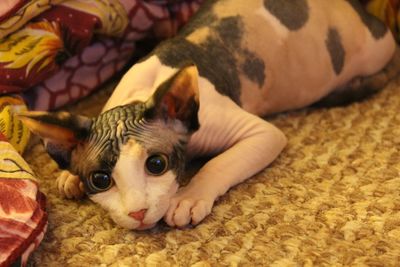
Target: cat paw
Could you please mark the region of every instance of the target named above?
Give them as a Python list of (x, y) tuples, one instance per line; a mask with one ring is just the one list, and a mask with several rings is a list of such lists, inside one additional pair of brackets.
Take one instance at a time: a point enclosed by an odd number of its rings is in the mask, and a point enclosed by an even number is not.
[(80, 180), (78, 176), (74, 175), (67, 171), (62, 171), (58, 178), (57, 179), (56, 183), (60, 194), (64, 197), (70, 199), (74, 199), (72, 198), (78, 199), (82, 198), (84, 195), (84, 191), (83, 184)]
[(175, 197), (171, 198), (169, 208), (164, 218), (165, 222), (172, 227), (183, 227), (189, 224), (196, 225), (202, 221), (206, 216), (210, 214), (214, 203), (214, 198), (208, 196), (204, 196), (198, 195), (189, 191), (178, 193)]

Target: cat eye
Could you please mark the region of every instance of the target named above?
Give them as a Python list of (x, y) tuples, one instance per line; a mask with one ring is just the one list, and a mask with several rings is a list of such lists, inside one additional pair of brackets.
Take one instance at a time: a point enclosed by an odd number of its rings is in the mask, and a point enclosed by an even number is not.
[(154, 154), (147, 158), (146, 162), (145, 163), (145, 169), (146, 171), (149, 175), (158, 176), (163, 174), (167, 171), (168, 167), (168, 157), (162, 154)]
[(99, 172), (93, 172), (90, 176), (88, 181), (91, 189), (97, 192), (102, 192), (106, 191), (112, 187), (113, 185), (113, 180), (109, 174), (105, 172), (97, 171)]

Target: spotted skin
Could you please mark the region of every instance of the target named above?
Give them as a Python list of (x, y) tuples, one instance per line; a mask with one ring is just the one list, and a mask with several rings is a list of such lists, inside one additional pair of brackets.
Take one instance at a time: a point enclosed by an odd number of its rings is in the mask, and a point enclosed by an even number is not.
[(333, 68), (336, 74), (339, 75), (343, 69), (344, 65), (345, 57), (345, 53), (339, 32), (335, 29), (331, 27), (328, 31), (326, 42), (327, 49), (330, 55), (331, 60)]
[[(192, 136), (188, 146), (188, 152), (195, 155), (216, 154), (192, 179), (189, 184), (171, 198), (170, 205), (164, 219), (170, 226), (183, 226), (190, 223), (197, 224), (210, 212), (215, 199), (231, 187), (267, 165), (277, 155), (285, 141), (275, 130), (255, 119), (247, 117), (248, 112), (261, 116), (307, 106), (340, 89), (350, 94), (371, 91), (366, 85), (374, 84), (376, 74), (386, 65), (394, 53), (395, 45), (394, 39), (379, 21), (362, 13), (354, 3), (343, 0), (293, 0), (289, 1), (257, 0), (251, 1), (224, 0), (220, 1), (206, 1), (204, 8), (183, 30), (178, 36), (160, 45), (142, 64), (160, 74), (193, 62), (198, 68), (201, 79), (199, 120), (201, 125), (199, 131)], [(109, 102), (110, 106), (120, 103), (126, 103), (124, 90), (128, 83), (123, 81)], [(212, 90), (227, 97), (242, 108), (240, 113), (222, 97), (213, 95)], [(251, 135), (244, 142), (240, 129), (247, 129), (246, 134)], [(257, 142), (257, 152), (252, 150), (251, 141)], [(258, 155), (263, 155), (264, 163), (258, 165)], [(127, 81), (140, 72), (132, 70)], [(231, 134), (235, 136), (234, 146), (229, 142)], [(386, 78), (377, 86), (381, 87), (390, 79)], [(248, 128), (242, 121), (256, 124)], [(246, 155), (246, 167), (242, 156)], [(346, 91), (346, 84), (352, 89)]]
[(264, 5), (267, 10), (272, 14), (286, 27), (291, 31), (295, 31), (300, 29), (307, 23), (309, 16), (309, 8), (307, 0), (282, 0), (278, 1), (274, 0), (264, 0)]
[[(162, 44), (153, 53), (167, 66), (178, 67), (188, 62), (194, 62), (198, 67), (201, 76), (207, 78), (216, 88), (218, 92), (229, 97), (247, 111), (263, 116), (269, 114), (303, 107), (316, 102), (356, 77), (372, 75), (386, 64), (394, 50), (394, 43), (391, 35), (380, 21), (369, 15), (353, 1), (340, 0), (324, 1), (311, 0), (281, 1), (266, 0), (244, 1), (224, 0), (222, 1), (206, 1), (205, 8), (201, 10), (177, 37)], [(356, 66), (367, 60), (374, 61), (373, 68)], [(373, 49), (383, 51), (381, 56), (369, 56)], [(369, 49), (359, 49), (368, 45)]]
[(256, 83), (260, 89), (263, 87), (266, 78), (265, 69), (265, 65), (264, 61), (255, 54), (250, 52), (251, 51), (245, 51), (246, 56), (244, 61), (241, 65), (241, 70), (249, 80)]
[[(108, 210), (116, 223), (130, 229), (145, 229), (153, 226), (161, 217), (171, 226), (183, 227), (188, 224), (197, 224), (211, 212), (215, 200), (235, 185), (249, 178), (270, 164), (284, 148), (287, 140), (281, 131), (260, 117), (268, 114), (305, 107), (329, 95), (334, 100), (346, 93), (359, 95), (383, 87), (400, 69), (400, 57), (395, 57), (392, 61), (396, 45), (389, 31), (375, 19), (365, 14), (354, 1), (338, 0), (208, 0), (179, 35), (159, 45), (149, 56), (133, 66), (123, 77), (105, 106), (101, 115), (93, 120), (87, 140), (81, 142), (71, 151), (71, 170), (80, 176), (92, 200)], [(90, 192), (90, 183), (85, 181), (92, 171), (103, 169), (111, 173), (115, 185), (103, 192)], [(187, 180), (181, 179), (185, 160), (201, 156), (211, 157), (194, 176)], [(147, 168), (147, 159), (155, 153), (162, 153), (170, 164), (164, 173), (152, 174)], [(63, 174), (58, 187), (66, 191), (66, 195), (76, 195), (79, 179)], [(144, 210), (145, 215), (142, 221), (129, 215)], [(38, 131), (45, 136), (49, 131)]]
[[(239, 70), (235, 67), (237, 62), (235, 56), (235, 52), (237, 45), (241, 38), (240, 19), (230, 18), (228, 19), (236, 22), (229, 25), (233, 26), (230, 32), (221, 30), (220, 23), (208, 29), (213, 32), (204, 42), (197, 44), (191, 42), (182, 36), (179, 36), (168, 41), (164, 45), (159, 47), (155, 52), (164, 64), (175, 67), (181, 67), (189, 62), (193, 62), (199, 70), (200, 75), (207, 77), (212, 83), (216, 85), (220, 93), (228, 96), (240, 105), (240, 91), (241, 83), (239, 79)], [(218, 64), (213, 64), (216, 58), (218, 58)], [(169, 47), (173, 47), (176, 49), (170, 50)], [(223, 37), (228, 38), (223, 40)]]

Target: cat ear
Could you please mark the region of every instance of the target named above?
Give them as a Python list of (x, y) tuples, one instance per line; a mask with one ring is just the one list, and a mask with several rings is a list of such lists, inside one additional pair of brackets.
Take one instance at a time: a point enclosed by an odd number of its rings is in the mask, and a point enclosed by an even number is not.
[(23, 112), (18, 114), (18, 116), (23, 123), (35, 134), (39, 136), (43, 141), (46, 149), (49, 154), (58, 164), (61, 168), (65, 169), (69, 167), (71, 158), (71, 153), (74, 148), (88, 136), (92, 121), (91, 119), (83, 116), (73, 115), (67, 112)]
[(151, 98), (146, 103), (146, 107), (145, 118), (152, 120), (153, 119), (162, 119), (167, 122), (172, 120), (180, 120), (189, 132), (194, 132), (199, 128), (198, 115), (199, 105), (198, 72), (196, 66), (190, 65), (180, 70), (171, 78), (159, 86)]

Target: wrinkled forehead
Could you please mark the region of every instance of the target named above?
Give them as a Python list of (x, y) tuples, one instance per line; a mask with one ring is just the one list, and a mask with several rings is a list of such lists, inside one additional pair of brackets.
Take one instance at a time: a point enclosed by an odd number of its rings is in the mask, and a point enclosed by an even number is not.
[(108, 143), (116, 148), (118, 148), (129, 141), (135, 141), (147, 149), (157, 149), (164, 153), (172, 152), (173, 147), (179, 140), (179, 135), (167, 127), (163, 121), (145, 121), (144, 116), (145, 108), (143, 103), (139, 102), (131, 105), (117, 107), (102, 114), (94, 120), (90, 133), (88, 142), (93, 145), (105, 143)]
[(128, 144), (137, 143), (145, 152), (145, 154), (162, 153), (173, 158), (181, 158), (183, 152), (186, 140), (167, 127), (160, 121), (155, 121), (149, 122), (144, 119), (144, 105), (140, 103), (124, 106), (115, 108), (104, 113), (95, 118), (92, 125), (88, 139), (75, 154), (79, 154), (74, 165), (77, 167), (76, 172), (82, 175), (87, 175), (91, 169), (112, 170), (121, 153), (121, 149)]

